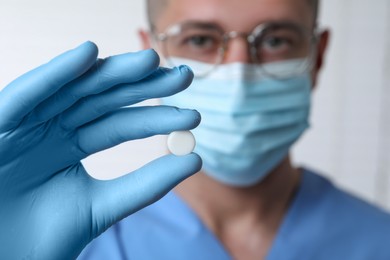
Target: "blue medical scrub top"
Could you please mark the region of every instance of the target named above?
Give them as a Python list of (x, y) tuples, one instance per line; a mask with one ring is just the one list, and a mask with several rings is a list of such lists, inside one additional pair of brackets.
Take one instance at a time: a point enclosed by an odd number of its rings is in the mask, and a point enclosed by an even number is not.
[[(390, 215), (336, 188), (326, 179), (306, 170), (302, 176), (301, 184), (281, 225), (266, 259), (271, 260), (339, 260), (390, 260)], [(214, 235), (202, 222), (190, 207), (172, 191), (162, 199), (125, 219), (109, 229), (87, 246), (78, 259), (83, 260), (113, 260), (120, 259), (155, 260), (159, 259), (176, 260), (209, 259), (215, 260), (233, 259)]]

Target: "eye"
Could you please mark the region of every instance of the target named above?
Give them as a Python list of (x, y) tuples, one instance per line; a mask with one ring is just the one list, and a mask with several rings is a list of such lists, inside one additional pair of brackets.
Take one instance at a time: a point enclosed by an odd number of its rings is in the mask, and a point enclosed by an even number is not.
[(280, 37), (271, 37), (264, 38), (261, 44), (262, 46), (260, 47), (268, 51), (279, 51), (286, 50), (292, 46), (291, 42), (289, 39)]
[(203, 49), (207, 50), (212, 49), (217, 45), (217, 40), (214, 38), (207, 35), (195, 35), (186, 38), (185, 43), (193, 48), (199, 49)]

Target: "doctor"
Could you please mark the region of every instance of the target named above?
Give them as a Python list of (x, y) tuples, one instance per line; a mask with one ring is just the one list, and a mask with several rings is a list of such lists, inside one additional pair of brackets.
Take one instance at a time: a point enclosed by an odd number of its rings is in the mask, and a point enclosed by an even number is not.
[[(175, 69), (160, 69), (157, 54), (150, 50), (97, 60), (97, 46), (88, 42), (14, 81), (0, 93), (0, 259), (74, 259), (89, 242), (94, 241), (79, 255), (80, 259), (389, 259), (390, 218), (388, 214), (334, 187), (329, 181), (306, 169), (297, 168), (291, 165), (288, 154), (290, 147), (307, 128), (311, 93), (321, 67), (329, 33), (316, 30), (317, 0), (150, 0), (148, 4), (151, 29), (140, 33), (146, 48), (155, 47), (166, 65), (175, 65)], [(129, 175), (113, 181), (98, 181), (89, 177), (79, 161), (86, 156), (128, 140), (194, 128), (200, 123), (200, 116), (196, 111), (171, 107), (197, 108), (204, 119), (194, 133), (198, 142), (197, 153), (203, 157), (204, 166), (196, 154), (180, 157), (166, 156)], [(165, 106), (122, 108), (145, 99), (161, 97)], [(181, 181), (198, 171), (156, 203), (136, 212), (159, 198)], [(196, 78), (187, 90), (194, 74), (183, 63), (191, 65)]]
[(202, 122), (194, 131), (197, 141), (196, 152), (203, 158), (203, 167), (200, 173), (187, 179), (161, 200), (125, 219), (93, 242), (86, 250), (80, 259), (265, 259), (273, 260), (306, 259), (390, 259), (390, 215), (334, 187), (329, 181), (309, 170), (295, 167), (290, 163), (289, 152), (290, 148), (308, 127), (311, 95), (322, 67), (329, 36), (328, 31), (319, 31), (317, 22), (318, 0), (148, 0), (148, 10), (150, 29), (139, 32), (145, 48), (155, 47), (166, 65), (188, 64), (194, 70), (195, 78), (188, 90), (162, 100), (163, 104), (197, 109), (202, 114)]

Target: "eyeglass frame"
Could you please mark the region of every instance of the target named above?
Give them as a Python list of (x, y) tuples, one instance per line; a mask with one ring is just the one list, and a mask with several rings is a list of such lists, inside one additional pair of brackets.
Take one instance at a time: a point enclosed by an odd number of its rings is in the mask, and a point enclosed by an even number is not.
[[(226, 32), (222, 27), (214, 23), (203, 22), (199, 21), (187, 21), (185, 22), (177, 23), (170, 26), (162, 33), (155, 33), (155, 26), (151, 26), (152, 36), (155, 42), (160, 42), (164, 43), (170, 35), (175, 35), (185, 25), (208, 25), (214, 29), (218, 30), (221, 34), (222, 38), (222, 43), (220, 47), (218, 47), (218, 58), (207, 73), (200, 75), (196, 75), (196, 77), (205, 77), (217, 68), (224, 61), (226, 53), (227, 53), (230, 40), (241, 37), (248, 43), (251, 61), (257, 64), (262, 68), (263, 68), (262, 64), (258, 61), (258, 51), (255, 45), (256, 40), (269, 28), (273, 26), (283, 26), (292, 27), (299, 30), (310, 37), (308, 39), (310, 42), (311, 48), (310, 53), (307, 58), (309, 58), (308, 65), (297, 74), (313, 69), (314, 59), (316, 57), (317, 51), (315, 47), (318, 42), (321, 31), (317, 26), (312, 29), (308, 29), (305, 27), (295, 23), (289, 22), (266, 22), (255, 26), (251, 33), (247, 33), (235, 31)], [(164, 58), (170, 65), (174, 66), (167, 56), (166, 43), (162, 51)], [(280, 78), (276, 76), (268, 73), (267, 71), (263, 69), (266, 75), (272, 78)]]

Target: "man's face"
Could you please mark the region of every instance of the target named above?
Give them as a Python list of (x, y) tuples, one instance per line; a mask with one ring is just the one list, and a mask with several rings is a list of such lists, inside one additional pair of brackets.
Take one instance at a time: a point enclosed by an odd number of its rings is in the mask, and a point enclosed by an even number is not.
[[(234, 31), (245, 33), (251, 33), (254, 28), (261, 23), (270, 22), (289, 22), (311, 30), (314, 28), (314, 12), (307, 0), (169, 0), (167, 5), (160, 15), (157, 19), (155, 25), (156, 32), (160, 33), (165, 31), (168, 27), (174, 24), (191, 21), (212, 23), (217, 25), (227, 32)], [(228, 51), (225, 55), (224, 63), (239, 62), (245, 63), (250, 62), (250, 58), (248, 54), (248, 44), (241, 38), (237, 38), (229, 42)], [(318, 52), (317, 63), (313, 72), (314, 80), (322, 62), (322, 56), (326, 46), (326, 41), (327, 35), (323, 35), (318, 47)], [(146, 48), (148, 44), (144, 44)]]

